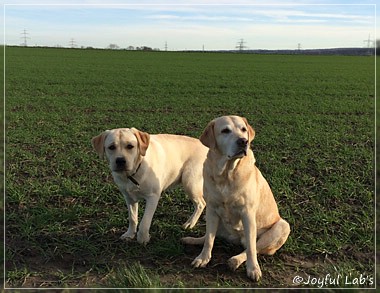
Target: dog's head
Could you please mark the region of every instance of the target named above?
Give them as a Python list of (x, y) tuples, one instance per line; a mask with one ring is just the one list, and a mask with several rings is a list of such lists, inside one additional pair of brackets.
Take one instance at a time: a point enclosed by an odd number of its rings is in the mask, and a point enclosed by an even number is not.
[(222, 116), (211, 121), (207, 126), (199, 139), (203, 144), (211, 149), (217, 150), (220, 154), (225, 156), (229, 159), (241, 158), (247, 155), (248, 150), (253, 139), (254, 139), (255, 133), (254, 129), (249, 125), (247, 119), (239, 116)]
[(128, 175), (136, 171), (137, 165), (141, 162), (141, 158), (145, 155), (149, 145), (150, 138), (149, 134), (138, 130), (135, 128), (121, 128), (119, 129), (107, 130), (95, 137), (93, 137), (91, 141), (94, 148), (101, 158), (107, 157), (111, 171), (123, 173), (124, 171)]

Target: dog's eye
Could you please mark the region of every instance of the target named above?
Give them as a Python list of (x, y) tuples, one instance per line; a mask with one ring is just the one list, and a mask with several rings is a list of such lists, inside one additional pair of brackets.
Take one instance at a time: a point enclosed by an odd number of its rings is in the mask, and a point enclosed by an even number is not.
[(246, 132), (247, 130), (244, 126), (242, 129), (242, 132)]
[(129, 144), (125, 147), (128, 149), (132, 149), (135, 147), (131, 144)]
[(112, 145), (107, 148), (110, 150), (115, 150), (116, 148), (116, 146), (114, 145)]
[(231, 130), (227, 128), (226, 128), (221, 131), (221, 132), (225, 134), (227, 134), (231, 132)]

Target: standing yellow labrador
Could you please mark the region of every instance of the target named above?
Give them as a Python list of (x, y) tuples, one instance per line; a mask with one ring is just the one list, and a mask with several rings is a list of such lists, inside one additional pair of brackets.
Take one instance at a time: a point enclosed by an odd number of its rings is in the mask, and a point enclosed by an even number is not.
[(272, 255), (284, 244), (290, 232), (290, 225), (280, 217), (274, 197), (268, 184), (255, 164), (255, 159), (252, 151), (249, 146), (255, 135), (253, 128), (249, 125), (246, 119), (238, 116), (223, 116), (210, 122), (199, 139), (209, 150), (204, 166), (203, 174), (204, 178), (204, 194), (207, 205), (206, 210), (206, 235), (200, 238), (185, 237), (181, 240), (187, 244), (204, 244), (202, 252), (191, 264), (195, 267), (205, 267), (210, 260), (214, 241), (216, 234), (234, 243), (240, 243), (246, 248), (243, 252), (229, 259), (228, 263), (231, 269), (235, 270), (246, 261), (247, 275), (254, 280), (259, 280), (262, 274), (257, 259), (257, 253)]
[[(185, 136), (164, 134), (151, 135), (134, 128), (122, 128), (118, 129), (107, 130), (92, 139), (92, 145), (101, 158), (106, 156), (115, 182), (124, 196), (128, 207), (129, 215), (129, 226), (127, 232), (122, 235), (121, 239), (132, 240), (137, 233), (137, 241), (145, 245), (150, 240), (149, 231), (153, 216), (162, 192), (168, 188), (178, 183), (182, 183), (185, 191), (193, 202), (195, 209), (194, 213), (182, 227), (187, 228), (192, 228), (198, 220), (205, 206), (205, 202), (203, 198), (203, 182), (202, 169), (208, 150), (199, 140)], [(138, 203), (139, 199), (146, 199), (145, 211), (137, 232), (138, 216)]]

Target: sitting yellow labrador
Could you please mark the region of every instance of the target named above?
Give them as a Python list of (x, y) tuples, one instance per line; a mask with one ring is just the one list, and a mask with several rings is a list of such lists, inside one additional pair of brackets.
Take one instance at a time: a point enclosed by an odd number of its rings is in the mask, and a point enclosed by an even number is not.
[(202, 252), (191, 264), (195, 267), (205, 267), (210, 260), (215, 236), (220, 236), (234, 243), (241, 243), (245, 248), (244, 252), (229, 259), (228, 263), (231, 269), (235, 270), (246, 261), (247, 275), (254, 280), (259, 280), (262, 274), (257, 259), (257, 253), (272, 255), (284, 244), (290, 232), (290, 225), (280, 217), (275, 199), (267, 182), (255, 164), (255, 159), (250, 144), (254, 137), (255, 133), (253, 129), (248, 123), (246, 119), (238, 116), (223, 116), (210, 122), (200, 137), (201, 143), (210, 148), (203, 169), (204, 183), (204, 194), (207, 205), (206, 210), (206, 235), (200, 238), (185, 237), (181, 240), (187, 244), (204, 244)]
[[(137, 234), (137, 241), (143, 245), (150, 241), (149, 231), (153, 216), (162, 192), (168, 188), (178, 183), (182, 183), (184, 189), (194, 204), (195, 211), (183, 226), (185, 228), (192, 228), (198, 220), (205, 206), (205, 202), (203, 198), (203, 181), (202, 170), (208, 149), (197, 139), (185, 136), (164, 134), (151, 135), (134, 128), (122, 128), (118, 129), (107, 130), (92, 139), (92, 145), (101, 158), (106, 157), (115, 182), (124, 196), (128, 207), (129, 215), (129, 228), (120, 238), (130, 240)], [(137, 232), (138, 217), (138, 203), (139, 199), (146, 199), (145, 211)]]

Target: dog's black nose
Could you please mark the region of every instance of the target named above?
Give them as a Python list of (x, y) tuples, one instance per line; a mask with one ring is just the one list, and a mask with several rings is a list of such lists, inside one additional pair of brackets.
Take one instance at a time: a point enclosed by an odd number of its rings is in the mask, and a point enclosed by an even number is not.
[(237, 141), (237, 145), (240, 147), (246, 147), (248, 144), (248, 140), (245, 138), (239, 138)]
[(117, 158), (116, 159), (116, 164), (118, 167), (122, 167), (125, 166), (126, 162), (125, 158), (123, 157), (119, 157)]

